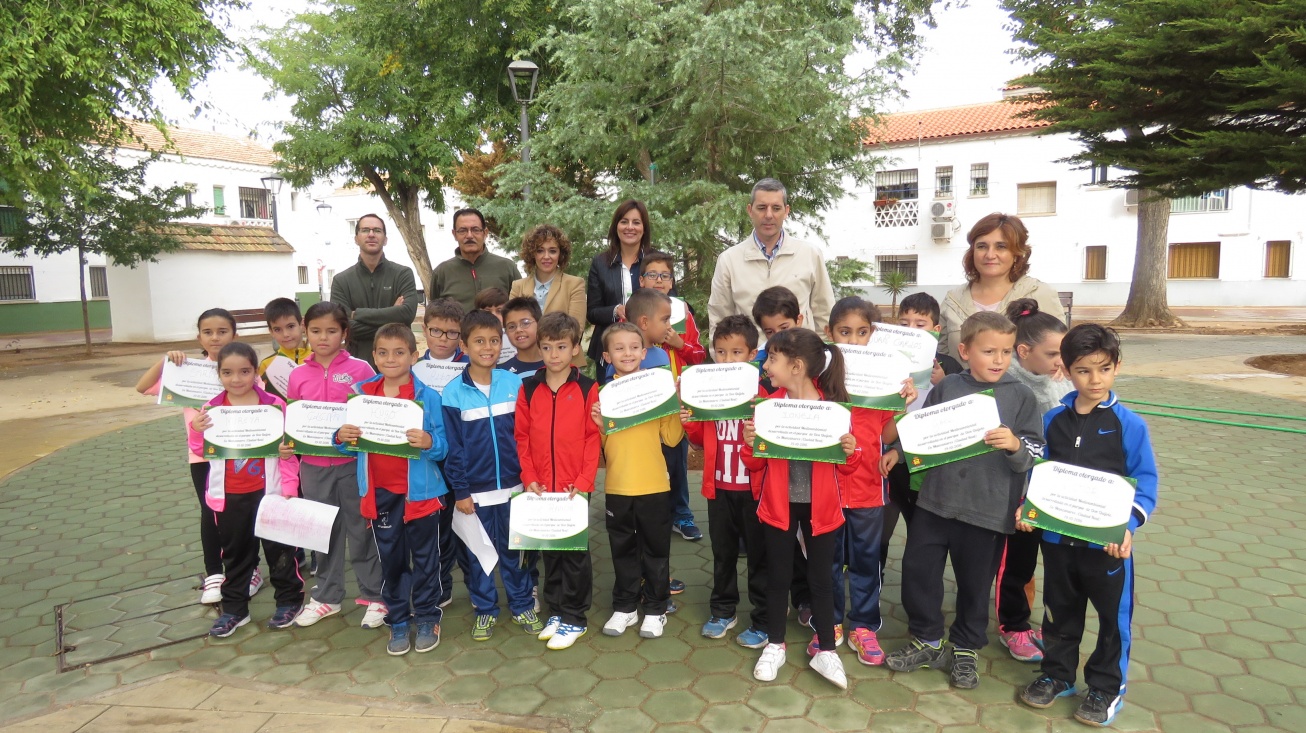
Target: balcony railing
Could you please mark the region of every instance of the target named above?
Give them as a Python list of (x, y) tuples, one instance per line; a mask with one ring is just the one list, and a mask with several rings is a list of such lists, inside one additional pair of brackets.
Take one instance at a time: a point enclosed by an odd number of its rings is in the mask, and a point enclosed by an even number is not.
[(885, 227), (901, 227), (916, 226), (918, 222), (918, 200), (904, 200), (875, 207), (875, 224), (876, 228)]

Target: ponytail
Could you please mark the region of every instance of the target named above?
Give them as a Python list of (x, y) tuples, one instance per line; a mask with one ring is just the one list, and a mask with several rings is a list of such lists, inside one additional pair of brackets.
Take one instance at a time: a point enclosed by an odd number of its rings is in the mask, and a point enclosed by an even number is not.
[(802, 361), (806, 369), (805, 377), (815, 381), (827, 401), (848, 402), (845, 380), (845, 366), (841, 351), (834, 344), (825, 344), (816, 333), (805, 328), (794, 328), (775, 334), (767, 343), (768, 352), (781, 354), (792, 360)]
[(826, 400), (831, 401), (845, 403), (849, 401), (846, 385), (845, 365), (841, 350), (834, 344), (823, 344), (826, 352), (827, 364), (825, 369), (817, 379), (818, 386), (825, 395)]
[(1068, 330), (1065, 323), (1057, 316), (1041, 311), (1037, 299), (1025, 298), (1012, 301), (1006, 309), (1006, 316), (1015, 324), (1017, 331), (1016, 343), (1032, 347), (1042, 343), (1048, 334), (1053, 332), (1063, 334)]

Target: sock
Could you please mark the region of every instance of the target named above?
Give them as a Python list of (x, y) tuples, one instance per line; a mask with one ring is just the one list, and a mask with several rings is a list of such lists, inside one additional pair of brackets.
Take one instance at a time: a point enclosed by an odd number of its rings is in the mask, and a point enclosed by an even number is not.
[(929, 641), (922, 639), (918, 639), (919, 642), (933, 649), (937, 649), (941, 647), (942, 640), (937, 640)]

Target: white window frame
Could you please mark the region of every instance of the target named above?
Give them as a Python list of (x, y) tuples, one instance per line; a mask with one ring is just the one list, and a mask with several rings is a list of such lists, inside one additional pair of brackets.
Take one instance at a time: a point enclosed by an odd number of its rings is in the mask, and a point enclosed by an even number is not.
[[(1041, 216), (1054, 216), (1057, 212), (1057, 181), (1045, 181), (1017, 184), (1017, 215), (1022, 217)], [(1050, 190), (1050, 206), (1041, 206), (1037, 208), (1029, 208), (1034, 204), (1047, 204), (1047, 194)], [(1042, 201), (1032, 201), (1036, 198)]]

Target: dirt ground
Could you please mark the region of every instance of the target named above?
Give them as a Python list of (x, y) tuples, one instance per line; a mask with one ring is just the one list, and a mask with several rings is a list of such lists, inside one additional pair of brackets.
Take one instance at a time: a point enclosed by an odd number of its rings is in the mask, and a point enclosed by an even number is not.
[(1267, 371), (1306, 377), (1306, 354), (1274, 354), (1250, 358), (1245, 362), (1249, 366)]

